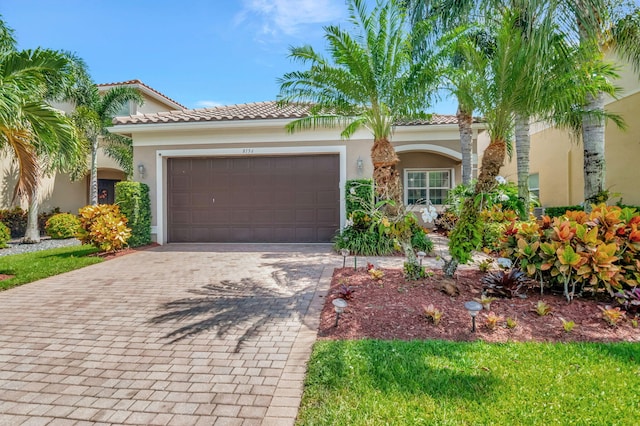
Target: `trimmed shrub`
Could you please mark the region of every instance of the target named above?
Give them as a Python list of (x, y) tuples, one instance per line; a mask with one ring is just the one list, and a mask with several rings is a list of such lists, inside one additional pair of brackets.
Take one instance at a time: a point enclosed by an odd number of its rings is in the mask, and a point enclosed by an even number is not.
[(69, 213), (60, 213), (52, 216), (47, 220), (45, 226), (46, 234), (53, 239), (65, 239), (75, 237), (80, 228), (80, 221), (77, 216)]
[[(0, 210), (0, 220), (10, 229), (11, 237), (14, 238), (19, 238), (24, 236), (26, 230), (28, 215), (26, 211), (19, 207), (13, 207), (15, 208), (4, 210)], [(61, 213), (59, 208), (55, 208), (49, 212), (43, 212), (38, 215), (38, 224), (41, 235), (44, 235), (45, 231), (46, 221), (55, 214)]]
[(26, 230), (27, 218), (27, 212), (19, 207), (15, 207), (12, 209), (0, 210), (0, 221), (4, 223), (9, 229), (12, 238), (18, 238), (24, 236)]
[(4, 223), (0, 222), (0, 248), (4, 248), (7, 247), (7, 243), (11, 238), (10, 230), (9, 229)]
[(148, 185), (140, 182), (124, 181), (116, 184), (115, 189), (115, 203), (120, 206), (121, 211), (128, 221), (128, 225), (131, 230), (131, 236), (128, 241), (129, 246), (134, 247), (151, 244), (151, 209)]
[(346, 213), (348, 218), (353, 212), (369, 212), (373, 210), (374, 206), (374, 192), (373, 181), (370, 179), (355, 179), (347, 181), (345, 187)]
[(634, 288), (640, 280), (640, 215), (635, 210), (602, 204), (593, 208), (590, 214), (580, 211), (567, 211), (565, 215), (551, 219), (547, 215), (537, 222), (514, 224), (506, 229), (504, 237), (503, 254), (509, 257), (532, 277), (537, 277), (555, 289), (562, 290), (568, 300), (586, 291), (597, 293), (602, 286), (611, 296), (627, 288)]
[(112, 252), (123, 248), (131, 235), (131, 231), (127, 226), (127, 218), (121, 213), (118, 205), (103, 204), (94, 206), (91, 205), (81, 208), (79, 212), (81, 227), (76, 237), (84, 244), (92, 245), (105, 252)]
[(580, 205), (575, 205), (571, 206), (546, 207), (544, 213), (551, 218), (560, 217), (564, 215), (568, 211), (584, 211), (584, 207)]

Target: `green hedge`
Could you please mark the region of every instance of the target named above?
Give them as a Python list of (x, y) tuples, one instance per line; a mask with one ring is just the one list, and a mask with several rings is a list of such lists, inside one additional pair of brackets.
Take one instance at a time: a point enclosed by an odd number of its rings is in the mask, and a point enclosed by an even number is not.
[(123, 215), (127, 218), (128, 222), (127, 226), (131, 229), (131, 236), (128, 242), (130, 247), (136, 247), (149, 244), (151, 243), (151, 209), (148, 185), (140, 182), (125, 181), (116, 183), (115, 199), (115, 203), (118, 204)]
[(346, 210), (347, 218), (353, 211), (360, 211), (369, 212), (373, 209), (374, 199), (373, 181), (370, 179), (353, 179), (346, 182), (345, 190)]
[(557, 217), (563, 216), (567, 210), (572, 211), (584, 211), (584, 207), (580, 205), (575, 205), (571, 206), (545, 207), (545, 215), (546, 215), (552, 218)]

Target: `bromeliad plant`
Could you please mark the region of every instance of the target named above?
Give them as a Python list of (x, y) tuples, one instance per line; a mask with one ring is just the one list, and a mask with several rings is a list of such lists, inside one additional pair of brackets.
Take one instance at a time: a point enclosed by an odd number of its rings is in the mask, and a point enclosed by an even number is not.
[(481, 282), (483, 285), (483, 292), (488, 296), (492, 296), (506, 298), (512, 298), (516, 296), (524, 296), (529, 285), (530, 281), (529, 277), (524, 272), (517, 268), (514, 268), (507, 271), (501, 270), (490, 272), (485, 275), (481, 278)]
[(553, 218), (545, 217), (536, 223), (514, 224), (506, 230), (503, 236), (503, 254), (511, 259), (531, 276), (539, 279), (553, 288), (560, 287), (568, 301), (586, 290), (591, 290), (594, 294), (602, 288), (612, 296), (628, 287), (636, 286), (640, 277), (640, 215), (632, 208), (622, 208), (615, 206), (600, 205), (593, 208), (590, 214), (580, 211), (568, 211), (561, 217)]

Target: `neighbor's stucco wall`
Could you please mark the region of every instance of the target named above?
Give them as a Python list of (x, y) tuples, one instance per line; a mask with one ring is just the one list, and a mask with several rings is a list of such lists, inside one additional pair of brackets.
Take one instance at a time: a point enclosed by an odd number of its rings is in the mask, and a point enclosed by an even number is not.
[(143, 94), (144, 102), (142, 106), (137, 106), (136, 111), (137, 114), (144, 114), (170, 111), (176, 109), (172, 107), (155, 99), (152, 98), (145, 94)]
[[(41, 211), (48, 211), (57, 207), (62, 211), (76, 213), (79, 208), (88, 204), (89, 176), (74, 182), (68, 174), (59, 173), (51, 176), (46, 176), (41, 179), (39, 194)], [(2, 194), (0, 198), (0, 208), (4, 209), (18, 206), (27, 209), (27, 201), (23, 199), (12, 199), (17, 177), (17, 168), (12, 156), (7, 152), (0, 157), (0, 173), (2, 185)], [(122, 180), (126, 178), (115, 161), (109, 157), (108, 158), (100, 148), (98, 158), (99, 169), (98, 178)]]
[[(543, 206), (561, 206), (579, 204), (583, 202), (584, 185), (583, 168), (583, 144), (572, 139), (567, 132), (552, 128), (539, 126), (540, 128), (531, 137), (530, 174), (540, 173), (540, 201)], [(640, 106), (640, 92), (608, 104), (607, 111), (619, 114), (624, 118), (628, 127), (626, 131), (618, 129), (611, 121), (607, 122), (605, 136), (606, 176), (605, 187), (613, 193), (620, 193), (625, 204), (640, 205), (640, 169), (636, 164), (640, 154), (640, 121), (636, 119)], [(510, 180), (517, 182), (517, 169), (515, 155), (502, 169), (501, 173)]]

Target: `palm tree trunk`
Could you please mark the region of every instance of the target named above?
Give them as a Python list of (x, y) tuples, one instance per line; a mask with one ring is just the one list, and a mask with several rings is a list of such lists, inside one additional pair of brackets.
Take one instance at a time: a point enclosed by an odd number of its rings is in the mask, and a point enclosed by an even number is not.
[(474, 194), (477, 195), (490, 192), (495, 187), (496, 183), (495, 178), (499, 175), (500, 169), (504, 164), (506, 153), (506, 142), (501, 140), (492, 140), (485, 150), (483, 155), (480, 174), (475, 189)]
[(472, 176), (472, 118), (472, 114), (468, 113), (463, 107), (459, 105), (456, 113), (458, 124), (460, 137), (462, 160), (462, 183), (467, 185), (471, 182)]
[(373, 166), (373, 176), (376, 192), (381, 200), (388, 200), (393, 202), (393, 205), (387, 206), (387, 212), (390, 216), (395, 217), (399, 216), (404, 210), (403, 194), (401, 181), (396, 166), (399, 160), (393, 147), (387, 138), (381, 138), (375, 140), (372, 148), (371, 155)]
[(518, 190), (518, 196), (523, 205), (523, 209), (520, 213), (520, 219), (524, 221), (528, 219), (530, 208), (530, 194), (528, 181), (529, 179), (529, 163), (530, 147), (529, 118), (521, 115), (517, 113), (515, 120), (515, 134), (516, 148), (517, 168)]
[(447, 277), (453, 277), (459, 263), (465, 263), (470, 260), (472, 251), (477, 248), (481, 240), (481, 236), (479, 228), (479, 211), (482, 207), (482, 203), (477, 203), (478, 196), (485, 194), (492, 190), (496, 184), (495, 178), (503, 165), (506, 153), (506, 142), (499, 139), (493, 139), (485, 150), (482, 160), (480, 175), (476, 184), (473, 197), (466, 199), (463, 205), (459, 220), (450, 235), (449, 247), (451, 255), (451, 259), (445, 263), (443, 270)]
[(40, 242), (40, 234), (38, 221), (39, 203), (39, 195), (38, 187), (37, 185), (29, 196), (29, 204), (26, 229), (25, 234), (22, 242), (28, 244), (34, 244)]
[(591, 211), (591, 202), (595, 202), (596, 196), (605, 190), (605, 177), (606, 173), (605, 168), (606, 163), (605, 156), (605, 127), (602, 115), (604, 111), (604, 93), (599, 93), (596, 97), (588, 95), (586, 108), (587, 112), (594, 111), (598, 116), (588, 114), (583, 120), (582, 132), (584, 152), (584, 189), (585, 211)]
[(98, 205), (98, 183), (97, 172), (98, 164), (97, 160), (98, 150), (98, 140), (97, 136), (92, 139), (91, 160), (91, 165), (90, 188), (90, 205)]

